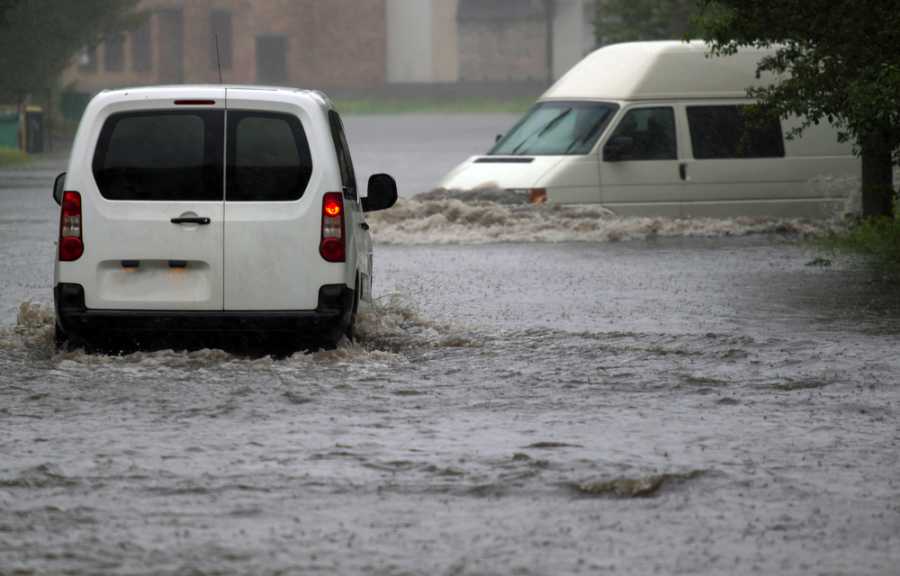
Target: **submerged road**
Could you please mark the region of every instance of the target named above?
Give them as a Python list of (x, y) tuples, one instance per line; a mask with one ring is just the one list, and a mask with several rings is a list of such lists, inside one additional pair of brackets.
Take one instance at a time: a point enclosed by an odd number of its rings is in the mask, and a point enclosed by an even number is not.
[[(283, 359), (241, 357), (214, 350), (145, 352), (119, 357), (52, 351), (49, 298), (56, 218), (47, 188), (22, 187), (24, 177), (0, 175), (0, 573), (427, 574), (896, 574), (900, 561), (900, 300), (896, 289), (852, 260), (838, 258), (826, 266), (802, 235), (816, 225), (801, 222), (629, 220), (589, 212), (539, 212), (490, 202), (468, 208), (457, 200), (408, 201), (394, 215), (371, 219), (376, 237), (376, 306), (361, 316), (359, 343)], [(384, 131), (382, 117), (347, 122), (356, 156), (406, 149), (410, 140), (431, 141), (438, 119), (399, 117), (397, 131)], [(400, 178), (426, 185), (438, 164), (457, 161), (436, 153), (406, 167)], [(504, 118), (462, 117), (441, 127), (450, 140), (481, 142), (460, 132)]]

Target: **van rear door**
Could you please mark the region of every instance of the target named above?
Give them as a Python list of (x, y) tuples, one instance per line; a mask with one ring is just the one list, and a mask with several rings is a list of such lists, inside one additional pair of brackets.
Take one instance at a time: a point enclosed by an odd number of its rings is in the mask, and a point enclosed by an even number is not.
[(309, 126), (311, 134), (326, 133), (328, 128), (320, 118), (320, 125), (311, 126), (315, 119), (283, 92), (272, 94), (264, 90), (228, 88), (224, 249), (224, 309), (229, 311), (270, 310), (311, 310), (317, 308), (320, 285), (342, 280), (343, 267), (335, 278), (329, 278), (320, 269), (328, 265), (318, 253), (321, 232), (322, 210), (322, 175), (313, 168), (312, 153), (304, 125)]
[(82, 193), (85, 253), (78, 262), (60, 264), (68, 267), (66, 277), (84, 284), (87, 308), (142, 310), (221, 310), (223, 305), (222, 285), (224, 88), (192, 88), (189, 95), (179, 96), (179, 90), (160, 91), (160, 96), (126, 99), (108, 103), (99, 113), (97, 124), (102, 126), (90, 161), (92, 177), (77, 178), (72, 187)]

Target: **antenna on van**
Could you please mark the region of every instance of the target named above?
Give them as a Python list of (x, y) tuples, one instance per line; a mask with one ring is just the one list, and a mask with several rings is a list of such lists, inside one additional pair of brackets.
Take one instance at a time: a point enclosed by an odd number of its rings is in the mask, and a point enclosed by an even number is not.
[(223, 84), (222, 72), (220, 55), (219, 44), (219, 35), (215, 33), (215, 39), (216, 55), (219, 83)]

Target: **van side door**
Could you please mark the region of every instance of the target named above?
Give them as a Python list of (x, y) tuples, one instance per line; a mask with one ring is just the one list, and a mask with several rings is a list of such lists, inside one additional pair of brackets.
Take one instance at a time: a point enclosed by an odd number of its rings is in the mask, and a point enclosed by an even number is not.
[[(781, 125), (778, 118), (765, 116), (761, 110), (751, 111), (750, 102), (691, 102), (685, 106), (691, 156), (685, 160), (686, 183), (683, 208), (683, 214), (691, 216), (717, 217), (743, 215), (765, 215), (782, 209), (772, 204), (773, 199), (783, 201), (782, 208), (790, 210), (789, 204), (798, 202), (803, 205), (801, 197), (806, 194), (805, 177), (799, 182), (785, 157), (785, 148)], [(784, 215), (800, 215), (792, 212)]]
[(272, 97), (263, 92), (250, 89), (229, 88), (226, 122), (226, 181), (224, 211), (224, 310), (229, 311), (264, 310), (311, 310), (317, 308), (319, 286), (336, 281), (337, 276), (328, 276), (330, 267), (319, 254), (322, 213), (322, 194), (330, 187), (316, 161), (314, 136), (321, 128), (304, 108), (281, 96)]
[(641, 105), (625, 108), (619, 115), (619, 121), (601, 144), (600, 185), (601, 202), (615, 212), (623, 215), (662, 214), (675, 217), (680, 216), (681, 197), (683, 189), (675, 113), (673, 106)]

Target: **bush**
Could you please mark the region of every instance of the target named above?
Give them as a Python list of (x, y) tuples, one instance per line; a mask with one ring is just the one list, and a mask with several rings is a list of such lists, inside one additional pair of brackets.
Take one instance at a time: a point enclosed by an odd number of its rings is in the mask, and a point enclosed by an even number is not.
[(832, 234), (823, 240), (826, 247), (836, 252), (855, 253), (863, 256), (880, 271), (895, 277), (900, 277), (900, 221), (892, 217), (877, 217), (863, 220), (845, 231)]

